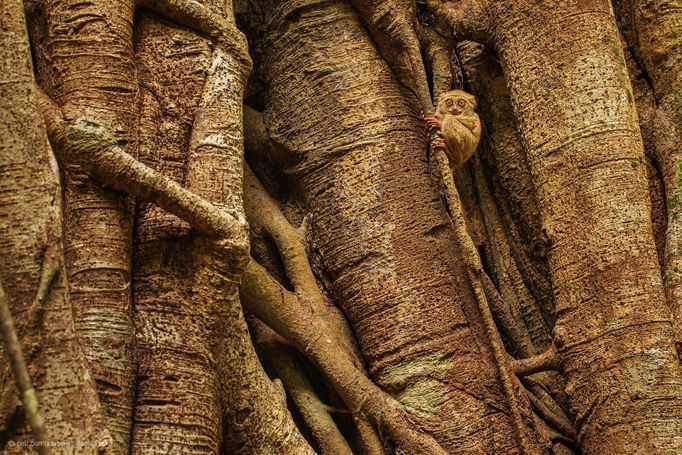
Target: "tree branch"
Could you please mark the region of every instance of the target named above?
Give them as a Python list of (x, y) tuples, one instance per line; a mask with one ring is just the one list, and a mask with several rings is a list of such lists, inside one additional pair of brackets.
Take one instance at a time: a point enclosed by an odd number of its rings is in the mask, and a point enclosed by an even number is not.
[(116, 141), (106, 128), (87, 118), (81, 118), (68, 127), (60, 110), (45, 93), (39, 90), (38, 108), (46, 124), (49, 136), (59, 154), (58, 159), (65, 165), (77, 166), (99, 181), (117, 190), (150, 200), (160, 207), (188, 222), (199, 231), (220, 241), (220, 246), (227, 251), (247, 248), (243, 243), (246, 238), (246, 221), (235, 217), (151, 168), (138, 161), (118, 146)]
[(523, 359), (516, 359), (512, 361), (512, 368), (515, 374), (519, 376), (527, 376), (539, 372), (557, 370), (558, 366), (558, 360), (554, 349), (549, 349), (543, 353), (535, 356)]
[(0, 282), (0, 327), (6, 352), (9, 358), (11, 366), (21, 397), (26, 416), (34, 438), (37, 443), (34, 447), (41, 455), (47, 455), (51, 453), (50, 446), (41, 443), (47, 441), (47, 433), (44, 427), (44, 420), (39, 408), (37, 396), (31, 380), (14, 324), (9, 306), (8, 299), (1, 281)]

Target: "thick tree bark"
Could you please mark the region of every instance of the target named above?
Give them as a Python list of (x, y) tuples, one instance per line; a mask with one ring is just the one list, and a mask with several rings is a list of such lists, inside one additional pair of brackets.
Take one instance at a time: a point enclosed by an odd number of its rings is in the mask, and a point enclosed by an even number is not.
[(678, 354), (682, 359), (682, 195), (680, 151), (682, 147), (682, 42), (679, 35), (682, 22), (682, 2), (675, 0), (632, 0), (627, 2), (618, 0), (614, 2), (618, 12), (624, 36), (649, 85), (653, 104), (649, 107), (651, 116), (645, 128), (651, 130), (650, 150), (658, 165), (664, 183), (666, 198), (667, 228), (664, 255), (664, 275), (667, 298), (674, 315)]
[[(267, 19), (268, 34), (262, 43), (262, 66), (268, 88), (266, 122), (274, 143), (287, 151), (286, 171), (301, 192), (312, 215), (313, 235), (332, 288), (357, 335), (372, 376), (380, 386), (394, 395), (408, 410), (411, 419), (423, 431), (433, 436), (446, 451), (461, 453), (516, 453), (519, 441), (497, 373), (474, 296), (456, 250), (452, 228), (427, 167), (425, 150), (425, 132), (420, 123), (418, 102), (407, 92), (400, 90), (385, 63), (377, 55), (353, 10), (342, 2), (322, 2), (306, 9), (296, 2), (278, 2)], [(533, 439), (532, 423), (525, 423), (532, 428), (520, 437)]]
[[(60, 442), (63, 453), (96, 453), (98, 449), (104, 450), (111, 442), (109, 434), (101, 426), (99, 405), (94, 383), (90, 380), (86, 361), (77, 341), (73, 326), (72, 308), (66, 284), (62, 259), (60, 198), (56, 165), (51, 153), (44, 126), (36, 108), (36, 90), (22, 2), (9, 0), (0, 5), (0, 70), (3, 80), (0, 84), (0, 187), (0, 271), (10, 305), (45, 420), (48, 440)], [(10, 440), (9, 452), (24, 453), (28, 449), (19, 442), (30, 443), (30, 435), (21, 424), (6, 429), (4, 441)], [(3, 410), (17, 419), (23, 418), (15, 400), (13, 407), (3, 403)]]
[[(135, 241), (136, 249), (134, 275), (136, 346), (139, 357), (139, 381), (135, 407), (133, 451), (153, 452), (163, 450), (165, 440), (173, 441), (168, 450), (205, 451), (216, 454), (221, 429), (216, 425), (220, 417), (215, 401), (216, 386), (215, 378), (207, 377), (201, 365), (210, 355), (200, 339), (205, 333), (195, 326), (188, 326), (186, 322), (195, 309), (189, 294), (188, 278), (191, 274), (189, 226), (151, 203), (143, 201), (139, 204)], [(187, 149), (195, 110), (199, 103), (211, 56), (211, 48), (206, 41), (190, 31), (160, 23), (152, 13), (145, 13), (138, 25), (135, 45), (141, 85), (140, 159), (176, 182), (185, 183)], [(171, 98), (162, 88), (180, 84), (185, 90)], [(164, 307), (173, 309), (172, 315), (163, 311)], [(203, 352), (200, 357), (192, 355), (193, 351)]]
[(536, 186), (543, 228), (551, 245), (548, 254), (557, 314), (554, 336), (572, 408), (577, 418), (581, 448), (587, 453), (635, 453), (678, 449), (682, 418), (682, 381), (674, 348), (670, 314), (666, 306), (651, 228), (643, 152), (632, 96), (613, 13), (607, 1), (541, 3), (519, 2), (503, 7), (485, 2), (492, 29), (488, 30), (494, 40), (512, 96), (514, 112)]
[[(103, 187), (80, 170), (66, 167), (64, 194), (64, 238), (66, 267), (79, 342), (83, 348), (100, 395), (108, 428), (114, 438), (114, 453), (126, 453), (130, 438), (134, 368), (131, 357), (132, 326), (131, 319), (131, 202), (127, 195)], [(42, 81), (47, 93), (60, 106), (68, 123), (86, 116), (95, 120), (109, 130), (128, 153), (135, 153), (137, 128), (137, 87), (132, 48), (132, 23), (135, 4), (132, 0), (121, 2), (99, 1), (46, 0), (41, 3), (46, 23), (43, 58), (49, 63), (50, 72), (44, 72)]]

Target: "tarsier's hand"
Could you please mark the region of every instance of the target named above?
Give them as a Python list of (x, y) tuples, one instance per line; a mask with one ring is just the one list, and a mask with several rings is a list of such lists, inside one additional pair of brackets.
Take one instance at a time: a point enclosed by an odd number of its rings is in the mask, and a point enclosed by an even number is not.
[(431, 141), (431, 149), (440, 148), (446, 149), (446, 146), (443, 137), (439, 135), (432, 140)]
[(481, 127), (479, 118), (474, 110), (476, 106), (476, 100), (474, 96), (460, 90), (455, 90), (444, 93), (439, 97), (437, 109), (433, 118), (425, 118), (430, 136), (436, 127), (439, 133), (437, 138), (433, 139), (431, 143), (432, 148), (443, 147), (447, 155), (452, 168), (462, 165), (472, 156), (476, 149), (481, 136)]
[(438, 118), (434, 117), (425, 117), (426, 124), (427, 128), (427, 132), (429, 135), (435, 130), (439, 130), (443, 127), (441, 122)]

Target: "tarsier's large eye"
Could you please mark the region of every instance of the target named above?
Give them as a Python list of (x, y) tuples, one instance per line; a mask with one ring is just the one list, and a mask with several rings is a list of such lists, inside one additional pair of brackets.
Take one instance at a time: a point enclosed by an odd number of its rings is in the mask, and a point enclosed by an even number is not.
[(458, 100), (458, 103), (457, 103), (459, 107), (465, 107), (466, 103), (467, 102), (463, 99)]
[(453, 105), (453, 100), (451, 99), (447, 99), (446, 102), (446, 106), (448, 107), (452, 107)]

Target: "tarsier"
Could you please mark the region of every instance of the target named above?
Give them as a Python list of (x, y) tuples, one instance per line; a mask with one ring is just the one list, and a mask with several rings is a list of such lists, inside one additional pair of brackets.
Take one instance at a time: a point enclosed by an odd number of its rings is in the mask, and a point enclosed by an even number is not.
[(475, 110), (477, 104), (474, 96), (461, 90), (452, 90), (439, 96), (438, 103), (434, 117), (427, 117), (426, 120), (429, 133), (437, 129), (437, 137), (432, 140), (431, 148), (442, 147), (448, 157), (451, 168), (457, 167), (463, 164), (472, 156), (476, 149), (481, 136), (481, 126), (479, 118)]

